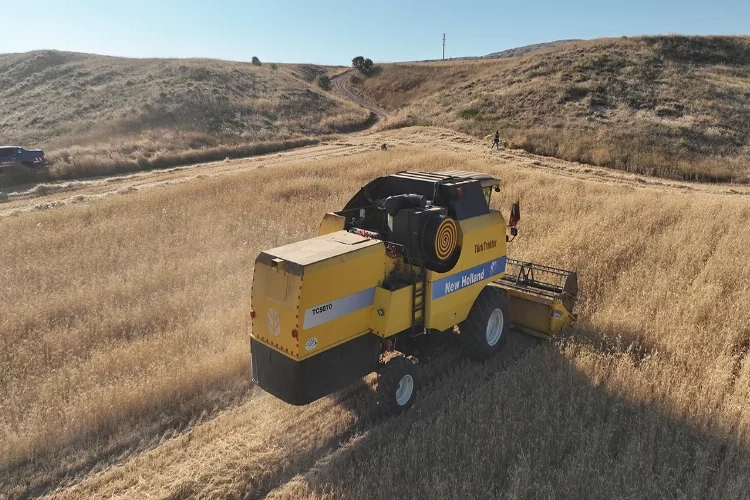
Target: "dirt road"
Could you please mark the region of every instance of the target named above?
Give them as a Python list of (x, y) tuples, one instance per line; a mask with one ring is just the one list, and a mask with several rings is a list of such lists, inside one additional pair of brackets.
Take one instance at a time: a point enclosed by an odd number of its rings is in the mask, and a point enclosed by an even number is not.
[(376, 124), (384, 122), (388, 119), (388, 113), (382, 109), (375, 106), (365, 100), (351, 88), (351, 78), (354, 74), (354, 70), (349, 70), (335, 77), (331, 81), (334, 90), (346, 98), (370, 110), (377, 118)]
[(726, 196), (750, 196), (750, 186), (690, 183), (656, 178), (534, 155), (521, 150), (509, 150), (491, 151), (481, 140), (454, 131), (432, 127), (413, 127), (402, 129), (346, 136), (330, 142), (283, 152), (249, 158), (224, 161), (77, 181), (54, 182), (16, 191), (8, 190), (2, 193), (7, 202), (0, 204), (0, 217), (4, 217), (69, 205), (92, 202), (110, 196), (124, 195), (141, 190), (157, 188), (181, 183), (198, 181), (203, 178), (230, 175), (252, 169), (277, 167), (331, 157), (349, 156), (378, 149), (380, 144), (386, 143), (391, 147), (424, 147), (451, 152), (467, 153), (490, 164), (506, 164), (523, 169), (541, 170), (554, 175), (579, 179), (587, 182), (619, 185), (637, 189), (666, 190), (688, 193), (700, 192)]

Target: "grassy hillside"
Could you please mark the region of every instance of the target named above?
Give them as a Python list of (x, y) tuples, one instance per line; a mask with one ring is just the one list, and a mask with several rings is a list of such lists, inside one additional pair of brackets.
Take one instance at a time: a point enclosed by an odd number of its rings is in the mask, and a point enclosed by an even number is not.
[[(64, 478), (81, 483), (61, 493), (63, 498), (261, 498), (274, 491), (283, 497), (424, 498), (745, 498), (750, 484), (750, 379), (748, 311), (750, 300), (750, 214), (746, 198), (620, 187), (554, 176), (497, 160), (477, 159), (481, 152), (462, 154), (418, 148), (396, 148), (389, 151), (303, 162), (179, 185), (5, 219), (0, 249), (6, 264), (0, 298), (5, 305), (0, 326), (0, 489), (12, 497), (53, 488)], [(486, 363), (467, 362), (455, 349), (424, 370), (425, 387), (412, 411), (398, 418), (381, 419), (371, 394), (373, 379), (306, 407), (291, 407), (250, 388), (247, 315), (253, 260), (260, 250), (314, 235), (321, 214), (341, 206), (360, 186), (377, 175), (407, 169), (473, 169), (497, 174), (504, 186), (492, 203), (507, 214), (511, 202), (520, 198), (524, 212), (520, 235), (510, 247), (511, 255), (580, 271), (580, 322), (560, 341), (544, 344), (516, 334), (506, 351)]]
[(360, 91), (377, 104), (397, 114), (393, 124), (431, 124), (447, 126), (485, 138), (499, 128), (505, 145), (560, 158), (641, 173), (690, 180), (750, 182), (750, 37), (676, 37), (616, 39), (563, 43), (519, 57), (489, 61), (384, 65), (377, 76), (358, 81)]
[(52, 51), (40, 51), (21, 54), (0, 54), (0, 143), (40, 147), (46, 150), (56, 163), (51, 175), (59, 178), (172, 165), (194, 161), (223, 159), (228, 156), (242, 156), (255, 148), (259, 151), (303, 144), (319, 136), (358, 128), (368, 119), (367, 113), (357, 106), (333, 97), (315, 86), (315, 78), (333, 68), (305, 65), (254, 66), (248, 63), (205, 60), (131, 59)]
[(565, 40), (561, 40), (549, 42), (546, 42), (518, 47), (508, 49), (498, 52), (490, 53), (482, 57), (485, 59), (494, 59), (518, 57), (542, 50), (552, 48), (565, 43), (580, 41), (579, 39), (567, 39)]

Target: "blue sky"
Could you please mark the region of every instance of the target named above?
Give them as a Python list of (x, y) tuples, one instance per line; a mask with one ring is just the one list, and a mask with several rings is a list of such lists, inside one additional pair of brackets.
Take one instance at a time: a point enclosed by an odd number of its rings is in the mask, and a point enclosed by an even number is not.
[(446, 33), (446, 57), (476, 56), (509, 48), (552, 40), (662, 33), (700, 34), (750, 34), (750, 2), (738, 0), (699, 1), (695, 0), (637, 0), (612, 2), (585, 0), (519, 2), (454, 0), (414, 1), (269, 0), (261, 1), (218, 0), (198, 2), (167, 0), (141, 1), (76, 0), (62, 1), (38, 0), (0, 0), (3, 24), (0, 34), (0, 53), (45, 49), (54, 49), (132, 57), (207, 57), (246, 61), (257, 55), (262, 61), (315, 63), (349, 65), (353, 56), (360, 55), (384, 62), (441, 58), (441, 33)]

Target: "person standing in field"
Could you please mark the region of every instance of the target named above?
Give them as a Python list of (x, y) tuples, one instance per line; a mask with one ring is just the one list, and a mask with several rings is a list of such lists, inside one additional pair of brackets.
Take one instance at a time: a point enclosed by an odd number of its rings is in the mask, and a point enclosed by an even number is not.
[(498, 150), (499, 150), (499, 140), (500, 136), (499, 134), (499, 130), (497, 130), (494, 136), (494, 139), (491, 149), (494, 147)]

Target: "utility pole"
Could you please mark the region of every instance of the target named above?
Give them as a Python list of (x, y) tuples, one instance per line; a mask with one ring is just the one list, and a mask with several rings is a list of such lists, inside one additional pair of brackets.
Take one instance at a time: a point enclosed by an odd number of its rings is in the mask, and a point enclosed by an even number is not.
[(444, 61), (445, 55), (445, 43), (446, 39), (445, 37), (445, 33), (443, 33), (443, 38), (442, 42), (443, 50), (442, 58)]

